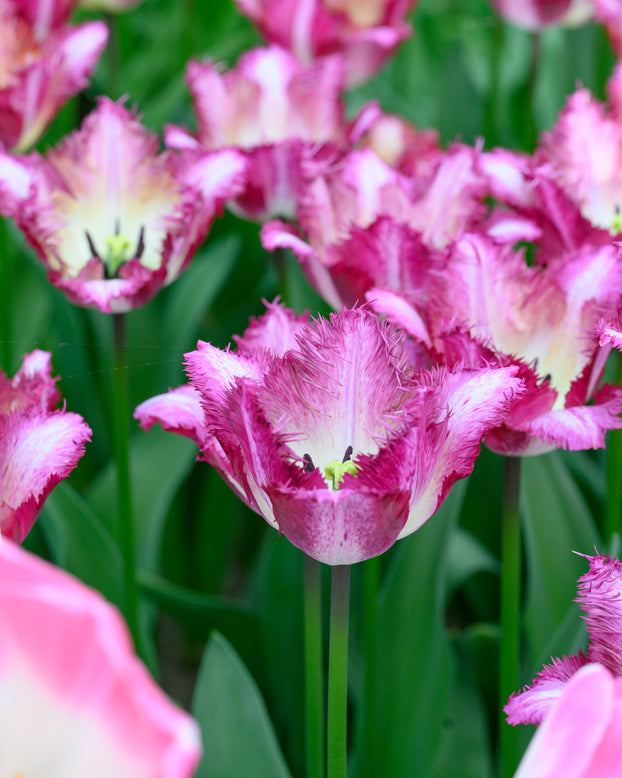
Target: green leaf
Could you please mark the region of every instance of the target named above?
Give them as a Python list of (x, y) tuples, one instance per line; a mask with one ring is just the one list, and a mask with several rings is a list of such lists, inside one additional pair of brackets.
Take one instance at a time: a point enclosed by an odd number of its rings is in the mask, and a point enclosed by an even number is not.
[(456, 485), (439, 511), (419, 530), (398, 543), (378, 601), (378, 635), (376, 703), (363, 725), (361, 741), (353, 775), (366, 777), (409, 778), (414, 775), (429, 775), (437, 756), (443, 724), (449, 702), (452, 673), (452, 659), (443, 617), (445, 601), (445, 568), (450, 531), (458, 519), (466, 486), (464, 481)]
[[(134, 435), (130, 443), (130, 467), (134, 516), (136, 524), (137, 562), (140, 567), (151, 572), (157, 567), (164, 524), (171, 503), (193, 464), (196, 454), (196, 444), (189, 440), (155, 427), (147, 433), (141, 431)], [(100, 516), (110, 519), (112, 531), (116, 533), (116, 471), (114, 463), (110, 463), (93, 485), (89, 493), (89, 502)]]
[(198, 640), (206, 640), (214, 629), (226, 633), (231, 642), (237, 642), (233, 636), (242, 635), (246, 643), (256, 648), (259, 637), (259, 621), (257, 615), (250, 606), (223, 597), (201, 593), (169, 582), (157, 576), (141, 572), (138, 577), (141, 591), (163, 610), (182, 624), (191, 636)]
[(195, 778), (231, 778), (241, 776), (252, 778), (289, 778), (290, 774), (280, 750), (263, 700), (256, 684), (231, 646), (222, 635), (215, 633), (207, 645), (201, 666), (193, 701), (193, 713), (201, 726), (203, 741), (204, 756)]
[[(587, 569), (585, 560), (571, 552), (592, 553), (595, 546), (602, 547), (595, 523), (580, 492), (569, 473), (558, 451), (546, 455), (525, 459), (522, 464), (522, 483), (521, 496), (527, 567), (527, 595), (524, 615), (529, 655), (529, 679), (538, 668), (544, 653), (553, 635), (560, 627), (576, 595), (576, 580)], [(568, 647), (562, 653), (572, 649)]]
[(39, 526), (46, 537), (52, 551), (55, 563), (75, 575), (87, 584), (99, 590), (112, 602), (121, 607), (123, 602), (122, 581), (122, 558), (118, 547), (110, 534), (92, 510), (67, 482), (60, 482), (47, 499), (38, 520)]
[(448, 595), (467, 581), (470, 577), (479, 572), (487, 572), (498, 575), (500, 566), (498, 561), (485, 545), (466, 530), (460, 527), (455, 527), (449, 539), (447, 568), (448, 572), (446, 584)]

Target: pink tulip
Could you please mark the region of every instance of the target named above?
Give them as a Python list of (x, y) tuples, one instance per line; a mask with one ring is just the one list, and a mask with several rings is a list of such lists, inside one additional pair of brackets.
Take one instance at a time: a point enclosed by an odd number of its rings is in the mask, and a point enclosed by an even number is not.
[(529, 30), (538, 30), (553, 24), (571, 26), (583, 24), (592, 16), (594, 3), (592, 0), (492, 0), (493, 4), (500, 15), (513, 24)]
[[(311, 170), (336, 156), (357, 139), (362, 118), (349, 125), (346, 121), (344, 105), (341, 97), (344, 84), (343, 62), (338, 56), (326, 57), (309, 64), (303, 64), (281, 47), (273, 46), (246, 51), (234, 68), (224, 73), (212, 62), (190, 62), (187, 72), (187, 81), (192, 94), (197, 118), (198, 131), (196, 137), (181, 127), (169, 126), (165, 132), (166, 143), (171, 148), (234, 149), (244, 154), (248, 164), (244, 190), (228, 206), (248, 219), (261, 220), (277, 216), (294, 217), (297, 204)], [(378, 112), (374, 106), (362, 111), (366, 122)]]
[(447, 370), (423, 371), (414, 365), (408, 340), (393, 326), (382, 323), (367, 309), (343, 310), (328, 320), (307, 321), (273, 304), (238, 342), (238, 351), (223, 351), (203, 342), (185, 358), (191, 385), (145, 401), (135, 412), (145, 429), (155, 423), (196, 440), (203, 458), (214, 465), (247, 504), (307, 554), (330, 565), (348, 564), (379, 555), (399, 539), (417, 530), (440, 506), (454, 482), (471, 472), (483, 435), (501, 421), (510, 400), (522, 389), (513, 369)]
[(370, 78), (385, 62), (403, 40), (410, 35), (411, 29), (404, 21), (405, 16), (415, 4), (416, 0), (236, 0), (239, 7), (258, 27), (269, 43), (277, 44), (287, 49), (304, 62), (308, 63), (321, 56), (338, 53), (343, 57), (346, 63), (347, 82), (351, 85), (360, 83)]
[(198, 762), (200, 751), (198, 728), (193, 720), (169, 701), (134, 654), (129, 633), (117, 611), (97, 593), (69, 575), (4, 539), (0, 544), (0, 721), (0, 750), (3, 775), (44, 778), (54, 775), (70, 778), (190, 778)]
[(21, 368), (12, 380), (0, 372), (0, 530), (3, 535), (21, 543), (30, 530), (47, 496), (57, 483), (69, 475), (84, 452), (84, 444), (91, 438), (91, 430), (79, 415), (56, 409), (60, 399), (50, 367), (50, 354), (37, 350), (25, 356)]
[(73, 27), (65, 23), (77, 0), (0, 0), (0, 142), (7, 148), (22, 152), (35, 143), (63, 104), (87, 85), (88, 79), (107, 41), (108, 31), (102, 22), (92, 22)]
[(234, 150), (211, 154), (198, 151), (157, 153), (158, 139), (142, 127), (134, 113), (120, 104), (101, 97), (97, 109), (86, 118), (81, 128), (66, 138), (62, 144), (43, 158), (35, 153), (20, 158), (0, 153), (0, 211), (14, 218), (45, 265), (51, 282), (63, 290), (72, 302), (107, 312), (124, 312), (151, 299), (161, 287), (174, 281), (189, 263), (226, 198), (238, 192), (245, 162)]

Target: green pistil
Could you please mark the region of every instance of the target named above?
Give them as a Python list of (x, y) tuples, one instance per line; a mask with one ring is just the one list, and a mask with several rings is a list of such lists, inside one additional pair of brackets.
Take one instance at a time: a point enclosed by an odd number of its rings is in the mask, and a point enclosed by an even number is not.
[(622, 213), (616, 212), (613, 218), (610, 228), (610, 234), (616, 235), (622, 232)]
[(131, 249), (131, 243), (127, 236), (120, 234), (116, 234), (107, 237), (105, 241), (108, 251), (106, 259), (106, 264), (108, 268), (108, 272), (111, 277), (115, 277), (120, 267), (129, 257)]
[(345, 474), (348, 473), (356, 477), (357, 472), (360, 468), (350, 458), (347, 461), (343, 462), (336, 460), (330, 462), (324, 467), (324, 472), (333, 490), (338, 490)]

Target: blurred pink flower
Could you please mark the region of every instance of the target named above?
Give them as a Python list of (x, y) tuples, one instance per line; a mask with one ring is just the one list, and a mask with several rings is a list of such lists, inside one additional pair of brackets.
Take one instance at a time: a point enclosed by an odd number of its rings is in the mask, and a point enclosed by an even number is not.
[(102, 22), (97, 21), (71, 27), (65, 23), (70, 12), (76, 4), (76, 0), (0, 0), (0, 141), (6, 148), (21, 152), (34, 144), (63, 104), (87, 85), (87, 81), (107, 41), (108, 31)]
[(298, 206), (296, 227), (280, 221), (268, 222), (261, 231), (262, 243), (269, 251), (281, 247), (291, 248), (298, 258), (310, 282), (334, 308), (364, 301), (366, 292), (375, 287), (395, 289), (410, 288), (428, 263), (434, 262), (434, 252), (441, 252), (467, 229), (480, 225), (486, 210), (483, 204), (484, 184), (476, 169), (476, 150), (470, 147), (457, 145), (447, 152), (429, 151), (433, 159), (425, 177), (415, 179), (401, 174), (368, 149), (353, 151), (340, 158), (309, 181)]
[(380, 554), (400, 538), (417, 530), (440, 506), (454, 482), (471, 472), (483, 435), (501, 421), (510, 400), (522, 389), (513, 369), (448, 370), (422, 371), (413, 366), (408, 339), (389, 323), (382, 323), (367, 309), (343, 310), (327, 319), (308, 322), (275, 305), (238, 340), (238, 352), (222, 351), (202, 341), (185, 359), (191, 385), (145, 401), (135, 412), (145, 429), (156, 423), (196, 440), (205, 459), (213, 464), (247, 504), (310, 556), (331, 565), (354, 563)]
[(64, 291), (72, 303), (94, 307), (106, 313), (126, 311), (151, 299), (161, 287), (174, 281), (188, 264), (226, 198), (239, 190), (245, 161), (233, 151), (210, 154), (203, 152), (157, 153), (158, 139), (142, 127), (135, 115), (121, 104), (101, 97), (97, 109), (86, 118), (81, 128), (66, 138), (60, 146), (43, 157), (35, 153), (20, 158), (0, 153), (0, 211), (14, 218), (47, 268), (50, 281)]
[(0, 629), (3, 637), (0, 649), (0, 747), (3, 775), (47, 778), (51, 775), (132, 778), (191, 778), (200, 756), (199, 732), (194, 721), (169, 701), (134, 654), (129, 633), (117, 611), (98, 594), (73, 577), (4, 539), (0, 544)]
[[(250, 219), (261, 220), (279, 215), (293, 218), (298, 200), (305, 184), (305, 167), (312, 168), (317, 159), (335, 156), (358, 136), (360, 120), (347, 124), (341, 95), (343, 88), (343, 64), (339, 57), (327, 57), (304, 66), (284, 49), (274, 46), (250, 50), (241, 57), (235, 68), (222, 74), (214, 63), (190, 62), (187, 72), (187, 81), (193, 98), (198, 124), (197, 137), (182, 128), (169, 125), (164, 132), (167, 145), (174, 148), (236, 149), (244, 153), (248, 163), (245, 190), (229, 205), (233, 210)], [(374, 106), (363, 111), (364, 116), (376, 115), (378, 109)]]
[(589, 20), (594, 12), (594, 0), (492, 0), (493, 4), (501, 16), (511, 23), (529, 30), (538, 30), (550, 25), (578, 26)]
[(589, 664), (581, 669), (568, 681), (535, 734), (513, 778), (605, 778), (618, 778), (622, 773), (622, 679), (615, 678), (603, 667), (597, 664)]
[(47, 496), (58, 482), (69, 475), (84, 452), (84, 444), (91, 438), (91, 430), (79, 415), (56, 409), (61, 398), (51, 374), (50, 353), (37, 350), (25, 356), (21, 368), (12, 380), (0, 373), (0, 534), (21, 543), (30, 530)]
[(547, 174), (579, 209), (581, 213), (594, 227), (607, 230), (614, 236), (622, 232), (622, 69), (618, 67), (608, 84), (609, 103), (598, 102), (587, 89), (580, 89), (570, 96), (552, 131), (544, 134), (538, 159)]
[(586, 663), (597, 663), (622, 683), (622, 562), (617, 559), (597, 555), (587, 558), (589, 562), (589, 571), (579, 578), (577, 602), (581, 605), (589, 638), (587, 657), (581, 652), (577, 655), (554, 660), (538, 674), (531, 685), (512, 695), (504, 709), (509, 724), (538, 724), (545, 720), (551, 708), (574, 676)]
[(421, 321), (426, 323), (429, 344), (442, 362), (476, 365), (498, 360), (503, 364), (515, 364), (526, 383), (526, 391), (515, 400), (501, 427), (488, 433), (485, 443), (493, 450), (506, 455), (535, 455), (558, 447), (576, 449), (604, 447), (606, 430), (621, 427), (622, 390), (606, 385), (597, 391), (605, 361), (593, 329), (605, 311), (615, 307), (622, 291), (622, 268), (617, 251), (612, 245), (560, 255), (544, 267), (528, 266), (522, 253), (496, 244), (489, 238), (475, 234), (466, 236), (454, 246), (441, 268), (431, 267), (419, 286), (400, 293), (372, 289), (366, 296), (372, 307), (421, 340)]
[(287, 49), (304, 62), (310, 62), (321, 56), (337, 53), (341, 54), (346, 62), (347, 81), (351, 85), (358, 84), (368, 79), (376, 73), (403, 40), (413, 32), (403, 18), (414, 7), (416, 0), (236, 0), (238, 6), (258, 27), (268, 42), (277, 44)]

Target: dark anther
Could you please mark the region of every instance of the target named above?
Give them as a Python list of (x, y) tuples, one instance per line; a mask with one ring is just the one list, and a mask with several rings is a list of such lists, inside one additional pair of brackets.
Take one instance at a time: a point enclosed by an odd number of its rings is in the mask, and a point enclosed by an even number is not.
[(306, 452), (303, 456), (303, 460), (304, 460), (306, 464), (304, 468), (305, 473), (306, 472), (312, 472), (315, 470), (315, 466), (310, 455)]
[(350, 444), (350, 446), (348, 446), (344, 454), (344, 456), (342, 460), (342, 463), (346, 463), (345, 462), (350, 460), (353, 452), (353, 448)]
[(552, 377), (550, 373), (547, 373), (543, 380), (543, 383), (550, 382), (550, 381)]
[(145, 248), (144, 233), (144, 227), (141, 226), (138, 242), (136, 249), (136, 260), (141, 258)]
[(120, 221), (118, 217), (115, 220), (115, 226), (114, 235), (116, 236), (120, 234)]
[(91, 252), (92, 257), (102, 260), (96, 249), (92, 238), (89, 232), (87, 230), (85, 233), (88, 245)]
[(621, 208), (619, 204), (616, 204), (614, 207), (614, 212), (616, 216), (619, 216), (621, 212)]

